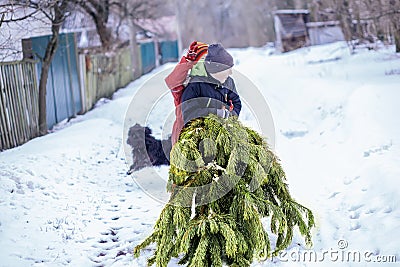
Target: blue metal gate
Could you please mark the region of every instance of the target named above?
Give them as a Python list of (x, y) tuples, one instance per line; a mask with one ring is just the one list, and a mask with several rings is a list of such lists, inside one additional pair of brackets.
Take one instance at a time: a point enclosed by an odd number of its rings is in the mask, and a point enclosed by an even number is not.
[(162, 41), (159, 43), (161, 58), (161, 64), (164, 64), (168, 62), (174, 62), (178, 61), (179, 56), (178, 47), (178, 43), (175, 39), (175, 41)]
[[(77, 51), (74, 33), (67, 33), (59, 35), (59, 44), (50, 67), (49, 75), (47, 83), (46, 97), (47, 119), (48, 128), (50, 129), (57, 123), (67, 118), (73, 117), (81, 111), (82, 107), (82, 103), (80, 86), (78, 72), (78, 68)], [(44, 57), (46, 47), (51, 37), (52, 36), (31, 37), (32, 50), (36, 58), (40, 60)], [(41, 71), (41, 61), (37, 64), (38, 72), (38, 77), (40, 77)]]
[(140, 44), (141, 56), (142, 70), (142, 74), (148, 73), (149, 72), (155, 68), (156, 66), (155, 60), (156, 60), (155, 50), (155, 46), (154, 42), (145, 42), (147, 43), (142, 43)]

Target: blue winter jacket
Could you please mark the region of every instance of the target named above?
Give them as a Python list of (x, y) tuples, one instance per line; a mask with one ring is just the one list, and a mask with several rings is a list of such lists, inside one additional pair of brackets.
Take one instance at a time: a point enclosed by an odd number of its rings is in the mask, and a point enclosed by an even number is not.
[(217, 114), (217, 109), (221, 109), (224, 105), (229, 111), (230, 101), (231, 100), (234, 107), (232, 114), (233, 115), (239, 116), (242, 107), (240, 98), (236, 90), (235, 84), (232, 78), (230, 77), (222, 84), (217, 80), (209, 75), (205, 76), (193, 76), (185, 89), (182, 96), (182, 111), (184, 122), (185, 124), (195, 118), (204, 117), (210, 114)]

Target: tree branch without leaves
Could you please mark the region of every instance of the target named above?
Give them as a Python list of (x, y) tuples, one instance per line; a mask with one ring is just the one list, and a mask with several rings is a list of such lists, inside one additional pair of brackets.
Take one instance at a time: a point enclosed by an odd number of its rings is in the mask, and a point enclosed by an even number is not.
[(386, 10), (388, 11), (384, 11), (379, 14), (370, 16), (368, 17), (361, 17), (361, 20), (368, 20), (375, 19), (379, 19), (383, 17), (390, 16), (398, 14), (400, 14), (400, 10)]
[(3, 13), (0, 20), (0, 28), (4, 20), (5, 14), (6, 13)]

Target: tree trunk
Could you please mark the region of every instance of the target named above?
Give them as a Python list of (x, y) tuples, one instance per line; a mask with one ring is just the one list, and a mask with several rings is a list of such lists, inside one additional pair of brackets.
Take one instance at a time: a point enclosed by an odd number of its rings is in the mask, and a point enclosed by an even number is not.
[[(396, 27), (394, 24), (394, 30), (393, 32), (395, 44), (396, 49), (396, 53), (400, 53), (400, 27)], [(399, 23), (397, 22), (392, 22), (395, 23)]]
[(352, 20), (350, 10), (349, 1), (347, 0), (338, 0), (340, 1), (336, 1), (335, 6), (336, 4), (336, 11), (338, 19), (340, 22), (341, 27), (351, 53), (355, 52), (354, 51), (354, 45), (352, 44), (352, 40), (354, 35), (352, 27)]
[[(400, 51), (400, 23), (399, 18), (400, 20), (400, 15), (397, 13), (395, 13), (390, 16), (390, 20), (392, 25), (392, 32), (394, 39), (396, 49), (396, 53), (399, 53)], [(400, 6), (396, 1), (390, 1), (390, 9), (393, 10), (399, 10)]]
[(359, 6), (355, 1), (354, 5), (353, 10), (355, 18), (357, 23), (355, 31), (355, 36), (361, 41), (363, 41), (365, 36), (364, 37), (363, 27), (361, 19), (360, 8)]
[(131, 20), (130, 21), (130, 41), (132, 52), (132, 62), (134, 70), (134, 79), (136, 79), (140, 77), (142, 71), (140, 67), (141, 66), (139, 54), (140, 52), (139, 46), (136, 39), (136, 33), (138, 30), (138, 28), (136, 24)]
[(5, 17), (5, 13), (3, 13), (0, 19), (0, 28), (3, 22)]
[(112, 39), (113, 37), (110, 30), (107, 28), (107, 24), (109, 15), (109, 8), (110, 4), (108, 0), (101, 1), (93, 0), (88, 0), (84, 1), (80, 1), (79, 4), (85, 11), (89, 15), (90, 15), (95, 24), (97, 33), (98, 33), (103, 48), (107, 50), (111, 47), (113, 41)]
[(67, 9), (68, 5), (68, 1), (66, 0), (60, 3), (53, 6), (54, 18), (51, 22), (52, 24), (51, 28), (52, 34), (51, 38), (46, 48), (45, 55), (42, 61), (41, 73), (39, 83), (39, 121), (39, 135), (43, 135), (47, 134), (47, 122), (46, 99), (47, 81), (51, 63), (56, 51), (58, 45), (59, 37), (59, 32), (61, 25), (65, 18), (65, 13)]
[(52, 28), (52, 36), (46, 48), (45, 55), (42, 62), (41, 73), (39, 83), (39, 134), (44, 136), (47, 132), (47, 121), (46, 100), (46, 91), (48, 76), (50, 68), (51, 63), (56, 51), (58, 45), (59, 35), (59, 31), (61, 24), (59, 23), (53, 23)]
[(93, 19), (95, 23), (98, 34), (100, 38), (100, 40), (104, 49), (108, 50), (111, 46), (112, 42), (112, 36), (110, 31), (107, 27), (106, 24), (107, 24), (101, 17), (97, 16), (96, 15)]

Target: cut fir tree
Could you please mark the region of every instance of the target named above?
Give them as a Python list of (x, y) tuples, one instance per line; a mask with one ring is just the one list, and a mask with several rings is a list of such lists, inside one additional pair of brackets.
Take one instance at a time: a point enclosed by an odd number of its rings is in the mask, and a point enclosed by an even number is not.
[[(255, 260), (266, 259), (277, 254), (289, 246), (296, 226), (304, 237), (306, 244), (311, 247), (311, 228), (315, 225), (312, 211), (298, 203), (290, 196), (284, 172), (277, 157), (269, 148), (265, 140), (256, 132), (242, 125), (236, 117), (223, 119), (213, 115), (191, 121), (182, 131), (179, 139), (171, 151), (168, 189), (171, 193), (170, 200), (161, 213), (154, 227), (154, 232), (133, 250), (137, 258), (141, 250), (153, 243), (157, 244), (154, 255), (148, 259), (148, 265), (165, 267), (173, 257), (180, 259), (179, 264), (191, 266), (221, 266), (225, 265), (242, 267), (249, 266)], [(276, 243), (273, 249), (267, 232), (264, 228), (261, 219), (267, 217), (270, 221), (270, 232), (277, 235)]]

